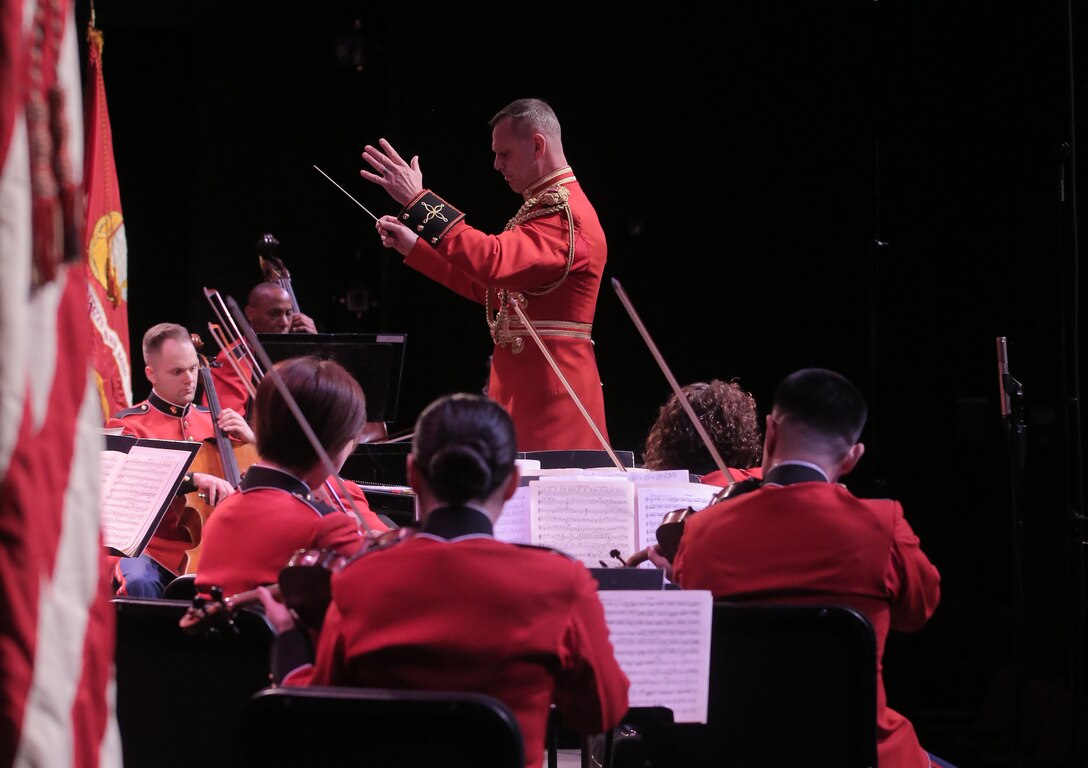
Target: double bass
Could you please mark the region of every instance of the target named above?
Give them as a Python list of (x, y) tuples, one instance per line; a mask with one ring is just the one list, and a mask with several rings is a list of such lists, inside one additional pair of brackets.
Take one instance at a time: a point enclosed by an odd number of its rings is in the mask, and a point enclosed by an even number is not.
[[(198, 334), (190, 334), (200, 360), (199, 378), (204, 390), (210, 413), (214, 435), (204, 441), (190, 468), (190, 472), (210, 474), (223, 478), (233, 489), (237, 489), (244, 473), (259, 458), (254, 445), (236, 443), (218, 425), (221, 410), (210, 371), (212, 364), (200, 351), (203, 347), (203, 342)], [(186, 495), (186, 508), (179, 525), (188, 531), (192, 546), (187, 551), (184, 573), (195, 573), (198, 567), (203, 535), (203, 527), (214, 508), (201, 493), (194, 491)]]

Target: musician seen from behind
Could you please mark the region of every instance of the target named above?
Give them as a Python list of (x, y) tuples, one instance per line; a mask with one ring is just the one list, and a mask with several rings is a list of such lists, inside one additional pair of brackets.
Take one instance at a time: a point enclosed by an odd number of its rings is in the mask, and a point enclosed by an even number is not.
[[(146, 330), (142, 343), (146, 377), (153, 387), (147, 400), (113, 415), (106, 423), (106, 428), (121, 428), (123, 434), (137, 437), (177, 440), (202, 441), (214, 435), (212, 420), (207, 409), (194, 403), (198, 380), (199, 360), (189, 332), (183, 326), (173, 323), (161, 323)], [(212, 507), (234, 492), (229, 483), (218, 476), (194, 471), (187, 476), (166, 514), (142, 554), (136, 558), (120, 558), (115, 573), (115, 585), (118, 594), (140, 597), (159, 597), (168, 582), (185, 572), (188, 550), (194, 548), (191, 529), (187, 527), (184, 494), (198, 490)], [(254, 436), (243, 418), (232, 409), (222, 409), (218, 424), (227, 434), (244, 442), (252, 442)]]
[(761, 475), (762, 438), (758, 422), (755, 398), (736, 382), (716, 379), (707, 382), (696, 382), (680, 388), (729, 473), (729, 478), (719, 469), (704, 441), (674, 393), (660, 409), (657, 418), (647, 435), (643, 455), (644, 467), (653, 470), (685, 469), (700, 476), (701, 482), (725, 487), (730, 481), (739, 482)]
[(710, 589), (715, 597), (735, 601), (777, 603), (834, 603), (852, 606), (869, 618), (877, 637), (877, 718), (878, 762), (881, 768), (929, 768), (930, 756), (921, 748), (911, 722), (887, 706), (881, 673), (883, 651), (889, 630), (918, 631), (932, 615), (940, 599), (939, 573), (923, 552), (899, 502), (888, 499), (861, 499), (839, 482), (860, 461), (865, 448), (859, 440), (867, 415), (867, 406), (859, 390), (839, 373), (811, 367), (791, 374), (778, 385), (771, 414), (766, 417), (762, 485), (757, 489), (719, 502), (689, 517), (675, 558), (672, 580), (684, 589)]
[[(307, 315), (294, 311), (290, 293), (276, 282), (267, 281), (259, 283), (252, 288), (243, 311), (248, 322), (256, 334), (317, 333), (314, 321)], [(250, 419), (251, 391), (255, 389), (259, 381), (255, 375), (244, 344), (239, 339), (228, 348), (220, 351), (211, 369), (213, 383), (221, 407), (234, 410)]]
[[(353, 507), (321, 500), (330, 498), (324, 483), (336, 480), (310, 443), (271, 375), (265, 376), (257, 391), (254, 413), (259, 461), (248, 469), (237, 492), (217, 507), (207, 524), (196, 579), (197, 592), (206, 596), (216, 586), (227, 596), (276, 582), (280, 571), (298, 549), (326, 549), (350, 556), (362, 546), (365, 529), (380, 533), (389, 527), (368, 508), (364, 497), (354, 501), (367, 526), (361, 527)], [(366, 424), (364, 395), (357, 381), (338, 363), (310, 356), (287, 359), (276, 364), (275, 369), (330, 459), (338, 472)]]
[(382, 186), (403, 208), (398, 216), (384, 216), (375, 224), (385, 246), (405, 256), (405, 264), (466, 297), (483, 304), (490, 333), (495, 344), (487, 393), (513, 416), (520, 450), (599, 449), (602, 445), (508, 301), (516, 299), (605, 440), (607, 436), (602, 387), (590, 335), (607, 252), (605, 235), (594, 209), (565, 157), (559, 121), (550, 105), (538, 99), (520, 99), (504, 107), (490, 121), (495, 168), (524, 203), (500, 234), (489, 234), (470, 226), (462, 212), (423, 185), (418, 156), (406, 163), (386, 140), (365, 148), (362, 156), (372, 169), (360, 171), (362, 177)]
[(546, 728), (552, 701), (566, 725), (589, 735), (615, 727), (628, 708), (628, 680), (616, 661), (594, 579), (581, 563), (556, 550), (505, 543), (493, 538), (493, 524), (517, 488), (515, 433), (509, 415), (495, 403), (480, 395), (458, 394), (442, 397), (426, 408), (418, 419), (407, 473), (417, 496), (422, 526), (419, 532), (387, 547), (370, 550), (332, 576), (332, 599), (324, 620), (313, 666), (289, 659), (292, 643), (303, 644), (308, 636), (292, 628), (290, 614), (263, 590), (262, 599), (275, 626), (286, 630), (275, 640), (274, 674), (286, 684), (349, 685), (366, 687), (430, 689), (483, 693), (503, 701), (516, 716), (524, 742), (526, 767), (539, 768), (543, 760)]

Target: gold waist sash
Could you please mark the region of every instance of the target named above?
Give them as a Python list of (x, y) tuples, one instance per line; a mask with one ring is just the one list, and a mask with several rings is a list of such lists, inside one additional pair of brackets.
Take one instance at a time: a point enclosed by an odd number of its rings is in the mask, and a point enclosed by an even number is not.
[[(531, 320), (533, 328), (541, 338), (548, 337), (568, 338), (591, 341), (592, 324), (570, 321)], [(517, 319), (510, 318), (509, 323), (494, 329), (494, 339), (497, 345), (503, 346), (510, 343), (514, 355), (520, 353), (524, 347), (525, 337), (532, 337), (528, 329)]]

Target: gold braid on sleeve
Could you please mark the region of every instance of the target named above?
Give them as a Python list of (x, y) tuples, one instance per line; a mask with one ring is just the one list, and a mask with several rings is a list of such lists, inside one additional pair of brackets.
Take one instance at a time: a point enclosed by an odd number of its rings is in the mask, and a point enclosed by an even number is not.
[(485, 316), (494, 342), (500, 345), (508, 342), (509, 335), (502, 332), (509, 327), (509, 299), (514, 298), (523, 309), (528, 305), (525, 295), (542, 296), (558, 288), (568, 276), (573, 264), (575, 252), (575, 228), (569, 205), (569, 189), (559, 184), (527, 199), (505, 226), (504, 231), (509, 231), (522, 224), (537, 218), (557, 213), (566, 218), (568, 230), (568, 250), (563, 272), (559, 279), (533, 290), (513, 291), (503, 288), (488, 288), (485, 297)]

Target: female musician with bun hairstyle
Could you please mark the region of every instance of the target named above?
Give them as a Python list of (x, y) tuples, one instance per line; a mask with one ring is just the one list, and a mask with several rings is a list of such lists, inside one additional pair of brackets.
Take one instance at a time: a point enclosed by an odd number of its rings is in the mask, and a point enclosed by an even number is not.
[[(258, 388), (254, 412), (259, 462), (249, 468), (237, 492), (219, 505), (208, 520), (196, 580), (197, 591), (205, 595), (215, 586), (230, 594), (277, 582), (279, 572), (299, 548), (327, 548), (349, 555), (361, 548), (363, 537), (358, 519), (313, 497), (328, 475), (328, 469), (315, 452), (272, 377), (265, 377)], [(364, 394), (355, 379), (337, 362), (301, 356), (277, 363), (276, 370), (336, 467), (351, 453), (366, 421)], [(365, 504), (359, 510), (372, 530), (383, 531), (387, 528)]]
[[(740, 481), (755, 473), (757, 477), (762, 454), (762, 440), (753, 396), (736, 383), (715, 379), (708, 382), (698, 382), (687, 385), (682, 390), (729, 470), (733, 480)], [(661, 408), (657, 418), (646, 439), (643, 459), (645, 467), (653, 470), (686, 469), (703, 477), (703, 482), (724, 485), (729, 482), (716, 467), (706, 446), (674, 394)], [(740, 472), (754, 468), (754, 472)]]
[[(526, 766), (538, 767), (542, 763), (549, 710), (553, 701), (567, 726), (586, 734), (600, 733), (617, 725), (628, 707), (628, 681), (615, 659), (595, 582), (583, 564), (556, 550), (503, 543), (493, 537), (493, 524), (518, 486), (515, 433), (509, 414), (494, 402), (479, 395), (453, 394), (436, 400), (420, 414), (408, 463), (409, 480), (417, 495), (421, 530), (392, 545), (366, 552), (332, 576), (332, 599), (321, 630), (313, 666), (286, 658), (290, 642), (299, 650), (301, 632), (287, 630), (277, 638), (274, 675), (290, 669), (283, 683), (465, 691), (491, 695), (508, 705), (517, 718), (524, 742)], [(263, 590), (262, 599), (275, 626), (291, 629), (290, 615)]]

